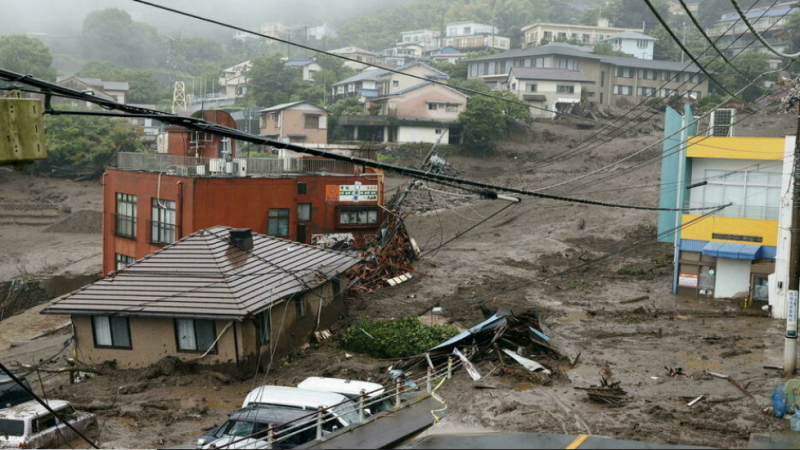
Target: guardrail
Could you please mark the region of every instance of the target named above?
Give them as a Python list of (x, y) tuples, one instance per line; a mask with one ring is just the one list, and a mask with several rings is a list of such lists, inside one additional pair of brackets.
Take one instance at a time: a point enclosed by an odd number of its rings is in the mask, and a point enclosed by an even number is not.
[[(448, 379), (452, 378), (453, 371), (464, 364), (459, 360), (449, 356), (447, 363), (437, 368), (429, 367), (426, 374), (418, 378), (409, 380), (399, 376), (393, 385), (369, 392), (361, 391), (361, 395), (338, 404), (325, 408), (321, 406), (316, 411), (276, 427), (272, 425), (267, 429), (247, 436), (238, 438), (216, 448), (225, 449), (251, 439), (265, 442), (266, 448), (271, 449), (277, 445), (297, 435), (311, 430), (315, 430), (317, 440), (321, 439), (324, 435), (325, 424), (338, 421), (341, 416), (351, 413), (358, 413), (359, 423), (349, 423), (351, 427), (364, 423), (367, 419), (366, 412), (370, 407), (390, 400), (394, 403), (394, 411), (402, 407), (402, 393), (411, 392), (415, 389), (406, 389), (406, 385), (410, 382), (418, 387), (424, 383), (426, 394), (432, 394), (435, 381), (444, 377)], [(382, 391), (382, 395), (371, 396)]]
[(296, 174), (327, 174), (360, 175), (363, 171), (362, 167), (344, 161), (316, 158), (266, 158), (246, 157), (229, 159), (219, 158), (209, 158), (182, 156), (157, 153), (134, 153), (122, 152), (117, 155), (116, 168), (126, 170), (160, 172), (172, 175), (196, 177), (243, 177), (247, 176), (264, 177), (273, 177)]

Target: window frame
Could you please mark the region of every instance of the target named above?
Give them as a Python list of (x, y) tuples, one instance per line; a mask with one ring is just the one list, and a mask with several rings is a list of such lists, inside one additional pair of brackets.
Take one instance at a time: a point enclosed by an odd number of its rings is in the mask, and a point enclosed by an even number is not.
[[(298, 203), (297, 214), (297, 222), (302, 223), (307, 223), (312, 221), (312, 217), (313, 205), (312, 203)], [(301, 216), (301, 206), (308, 207), (308, 213), (306, 217)]]
[[(148, 242), (153, 245), (163, 246), (171, 244), (178, 240), (177, 213), (177, 202), (173, 200), (169, 200), (153, 198), (151, 200), (151, 218), (148, 224), (149, 237)], [(168, 241), (168, 235), (170, 226), (172, 229), (172, 241)], [(167, 222), (171, 211), (174, 224)], [(154, 228), (157, 230), (158, 238), (153, 234)], [(162, 208), (162, 203), (173, 208)]]
[[(254, 319), (253, 319), (256, 330), (256, 334), (257, 344), (259, 348), (263, 347), (265, 345), (271, 344), (272, 320), (271, 307), (254, 315)], [(265, 335), (262, 328), (262, 323), (266, 323), (268, 332), (265, 337)], [(262, 319), (266, 317), (266, 322)], [(262, 341), (266, 336), (266, 340)]]
[[(725, 195), (725, 187), (741, 188), (742, 194), (741, 203), (731, 199), (732, 206), (714, 214), (715, 216), (756, 220), (763, 220), (778, 221), (780, 217), (780, 195), (783, 183), (783, 174), (778, 172), (764, 172), (757, 170), (749, 170), (727, 171), (715, 169), (706, 169), (704, 176), (707, 183), (703, 188), (701, 199), (703, 205), (717, 205), (716, 201), (707, 203), (707, 188), (713, 186), (722, 188), (722, 202), (727, 202)], [(763, 189), (767, 203), (763, 205), (748, 203), (748, 199), (752, 198), (753, 194), (748, 191), (752, 188)], [(750, 177), (754, 174), (767, 174), (767, 183), (750, 183)], [(777, 206), (769, 206), (769, 190), (777, 191), (778, 195)], [(762, 212), (757, 218), (747, 214), (748, 208), (761, 208)], [(736, 173), (742, 173), (742, 181), (730, 181), (730, 176)], [(781, 180), (777, 183), (769, 183), (769, 175), (779, 175)], [(774, 209), (776, 213), (773, 218), (768, 218), (768, 208)], [(721, 177), (708, 174), (712, 172), (725, 172), (725, 176)], [(726, 214), (725, 211), (738, 211), (735, 215)]]
[(574, 94), (575, 92), (575, 86), (573, 85), (558, 85), (557, 83), (557, 86), (556, 93), (561, 94)]
[(306, 195), (307, 193), (307, 183), (303, 182), (297, 182), (297, 194), (300, 195)]
[[(132, 340), (129, 317), (110, 316), (98, 315), (91, 315), (90, 318), (94, 348), (120, 350), (133, 350)], [(114, 345), (114, 337), (113, 326), (111, 321), (111, 317), (116, 317), (124, 319), (126, 323), (128, 341), (129, 345), (127, 347)], [(111, 331), (111, 335), (112, 345), (110, 346), (97, 344), (97, 330), (95, 324), (95, 318), (103, 317), (109, 319), (109, 328)]]
[[(290, 208), (270, 208), (268, 211), (267, 235), (274, 237), (285, 238), (289, 237), (290, 233), (289, 231), (291, 223), (290, 218)], [(272, 223), (273, 219), (286, 221), (286, 234), (272, 234)], [(272, 216), (273, 212), (280, 213), (280, 216)]]
[[(216, 320), (202, 319), (181, 319), (177, 318), (173, 320), (176, 348), (176, 352), (181, 353), (204, 354), (208, 350), (208, 354), (212, 354), (216, 355), (219, 354), (217, 338), (218, 337), (216, 324)], [(180, 348), (181, 342), (179, 333), (178, 320), (186, 320), (191, 321), (194, 331), (195, 344), (196, 350), (186, 349)], [(210, 350), (208, 349), (200, 349), (197, 322), (210, 322), (212, 325), (214, 344)]]
[[(336, 208), (336, 214), (337, 228), (375, 228), (380, 222), (380, 208), (376, 206), (340, 206)], [(354, 224), (348, 223), (343, 224), (341, 221), (341, 216), (343, 212), (361, 211), (359, 210), (375, 211), (376, 222), (372, 223), (367, 223), (363, 224), (359, 223)]]
[(306, 318), (307, 314), (307, 308), (305, 296), (300, 296), (292, 299), (292, 303), (294, 303), (295, 311), (295, 318)]
[[(304, 116), (304, 129), (320, 129), (321, 119), (322, 115), (321, 114), (317, 114), (305, 113)], [(315, 118), (316, 120), (316, 126), (309, 126), (309, 119), (311, 118)]]
[[(115, 253), (115, 263), (116, 271), (118, 271), (122, 270), (135, 263), (136, 259), (135, 257), (130, 257), (130, 256), (118, 253)], [(131, 261), (130, 262), (126, 262), (120, 260), (124, 258), (126, 258)], [(126, 264), (122, 267), (120, 267), (120, 264)]]
[[(114, 231), (115, 236), (127, 239), (136, 240), (137, 238), (138, 212), (138, 196), (133, 194), (129, 194), (117, 192), (115, 198), (115, 207), (114, 220), (115, 224)], [(120, 230), (120, 225), (121, 219), (130, 223), (131, 230), (131, 234), (122, 233)], [(119, 213), (121, 204), (128, 207), (124, 209), (130, 209), (132, 213), (131, 215)]]

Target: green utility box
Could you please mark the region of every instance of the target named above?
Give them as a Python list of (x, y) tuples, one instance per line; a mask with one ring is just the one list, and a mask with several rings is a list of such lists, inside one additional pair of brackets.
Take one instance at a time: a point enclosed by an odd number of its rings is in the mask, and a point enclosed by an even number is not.
[(43, 109), (41, 100), (35, 99), (13, 98), (0, 98), (0, 165), (13, 165), (20, 169), (24, 164), (37, 160), (41, 160), (47, 157), (44, 128)]

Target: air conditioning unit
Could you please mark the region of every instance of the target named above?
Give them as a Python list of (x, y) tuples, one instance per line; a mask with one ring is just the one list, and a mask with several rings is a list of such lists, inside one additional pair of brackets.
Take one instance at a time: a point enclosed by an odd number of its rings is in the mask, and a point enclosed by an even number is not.
[(225, 173), (225, 167), (226, 161), (221, 158), (213, 158), (209, 160), (209, 171), (213, 174), (220, 174)]
[(708, 132), (709, 136), (722, 137), (734, 137), (734, 121), (736, 110), (734, 109), (716, 109), (711, 113), (709, 130)]
[(197, 165), (196, 168), (196, 175), (199, 176), (206, 176), (206, 169), (205, 165)]
[(238, 165), (238, 173), (237, 175), (241, 177), (246, 177), (247, 175), (247, 164), (248, 160), (243, 158), (238, 158), (233, 161)]
[(189, 174), (189, 168), (186, 166), (176, 166), (175, 171), (177, 176), (188, 176)]
[(234, 176), (238, 174), (238, 165), (236, 161), (227, 161), (225, 165), (225, 173), (230, 176)]

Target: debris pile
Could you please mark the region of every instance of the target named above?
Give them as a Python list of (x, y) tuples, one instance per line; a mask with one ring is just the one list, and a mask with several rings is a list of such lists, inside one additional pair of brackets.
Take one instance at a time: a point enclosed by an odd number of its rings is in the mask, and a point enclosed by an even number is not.
[(394, 285), (411, 278), (411, 273), (419, 273), (412, 269), (413, 262), (417, 259), (419, 252), (413, 240), (408, 234), (402, 217), (395, 213), (387, 210), (387, 221), (374, 243), (359, 255), (367, 261), (359, 272), (355, 273), (351, 278), (350, 289), (353, 294), (357, 295), (374, 292), (387, 284)]
[(620, 387), (620, 382), (608, 382), (605, 378), (601, 378), (600, 384), (587, 387), (576, 387), (575, 390), (585, 391), (587, 394), (590, 400), (600, 403), (604, 403), (614, 406), (620, 406), (628, 400), (628, 396), (625, 390)]
[(98, 211), (80, 210), (49, 226), (44, 231), (50, 233), (71, 233), (98, 234), (102, 233), (102, 213)]

